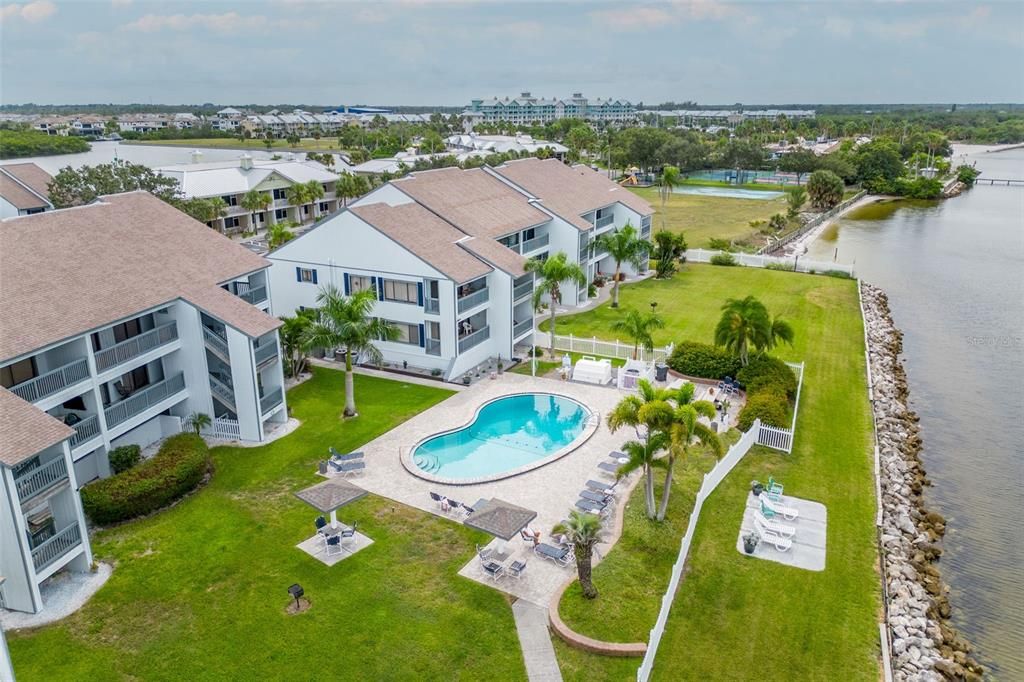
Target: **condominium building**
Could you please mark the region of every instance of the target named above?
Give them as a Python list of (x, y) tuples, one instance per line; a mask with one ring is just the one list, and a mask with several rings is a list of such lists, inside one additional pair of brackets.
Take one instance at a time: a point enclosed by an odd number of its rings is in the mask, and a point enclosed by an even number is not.
[(456, 152), (483, 152), (488, 154), (513, 152), (524, 155), (534, 155), (542, 149), (547, 149), (551, 157), (561, 160), (565, 159), (569, 151), (567, 147), (557, 142), (535, 139), (531, 136), (523, 134), (515, 135), (486, 135), (470, 133), (451, 135), (445, 141), (448, 148)]
[(17, 163), (0, 166), (0, 218), (34, 214), (54, 209), (49, 197), (49, 184), (53, 179), (51, 175), (34, 163)]
[(628, 121), (635, 118), (635, 107), (630, 101), (618, 99), (589, 100), (580, 93), (574, 93), (571, 98), (555, 98), (549, 99), (533, 97), (530, 92), (523, 92), (516, 98), (474, 99), (463, 113), (464, 117), (471, 122), (489, 122), (506, 121), (517, 124), (544, 123), (565, 118), (577, 118), (595, 121)]
[(9, 609), (39, 611), (38, 584), (70, 561), (83, 570), (91, 561), (76, 491), (79, 485), (110, 474), (108, 453), (118, 446), (134, 444), (144, 447), (182, 430), (184, 420), (195, 412), (212, 416), (212, 434), (261, 443), (270, 429), (287, 419), (282, 364), (277, 331), (281, 322), (268, 315), (270, 263), (143, 191), (101, 197), (90, 205), (3, 220), (0, 224), (0, 321), (0, 479), (0, 570), (7, 578), (2, 599)]
[[(265, 228), (280, 221), (308, 222), (335, 211), (338, 206), (336, 182), (339, 176), (318, 162), (290, 160), (255, 160), (245, 153), (236, 161), (202, 163), (200, 152), (193, 152), (193, 163), (155, 168), (158, 173), (178, 180), (182, 193), (188, 198), (222, 198), (227, 206), (227, 214), (206, 224), (226, 234)], [(321, 184), (324, 194), (318, 201), (296, 205), (289, 200), (288, 189), (294, 185), (310, 181)], [(244, 209), (242, 197), (251, 190), (255, 190), (266, 194), (268, 202), (265, 209), (254, 212)]]
[[(649, 240), (652, 208), (636, 195), (583, 166), (570, 167), (556, 160), (524, 159), (499, 166), (465, 170), (450, 168), (414, 173), (376, 189), (270, 254), (273, 314), (292, 315), (296, 309), (315, 306), (317, 293), (324, 284), (332, 284), (348, 295), (368, 288), (377, 294), (375, 314), (392, 322), (399, 330), (399, 340), (379, 343), (386, 361), (439, 371), (445, 379), (453, 380), (490, 358), (512, 358), (515, 346), (528, 344), (533, 331), (533, 276), (524, 269), (528, 258), (544, 259), (560, 250), (582, 266), (589, 284), (597, 274), (613, 272), (614, 264), (606, 253), (594, 253), (591, 240), (630, 222)], [(573, 307), (587, 302), (588, 287), (564, 283), (561, 304)]]

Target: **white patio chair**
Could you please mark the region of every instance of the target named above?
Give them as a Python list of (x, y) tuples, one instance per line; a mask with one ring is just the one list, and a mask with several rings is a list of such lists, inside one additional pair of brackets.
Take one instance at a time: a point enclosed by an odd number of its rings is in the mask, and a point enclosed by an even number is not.
[(789, 539), (778, 534), (764, 526), (756, 516), (754, 522), (755, 528), (760, 539), (765, 542), (774, 546), (777, 551), (784, 552), (792, 547), (792, 541)]
[(754, 510), (754, 518), (759, 521), (764, 527), (782, 536), (790, 538), (796, 535), (796, 528), (792, 526), (774, 520), (770, 520), (764, 516), (760, 510)]
[(796, 508), (787, 506), (772, 500), (769, 496), (762, 493), (759, 498), (761, 503), (763, 513), (769, 518), (773, 516), (781, 516), (785, 519), (791, 521), (796, 520), (800, 514)]

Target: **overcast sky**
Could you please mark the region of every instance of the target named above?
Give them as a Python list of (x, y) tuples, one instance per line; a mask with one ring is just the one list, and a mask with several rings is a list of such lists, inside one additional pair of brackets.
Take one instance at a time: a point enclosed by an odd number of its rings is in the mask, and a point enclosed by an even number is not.
[(89, 102), (381, 104), (463, 105), (475, 97), (514, 95), (526, 89), (539, 96), (567, 96), (578, 90), (591, 97), (616, 97), (649, 103), (692, 100), (702, 103), (1024, 102), (1024, 3), (1019, 0), (984, 2), (834, 1), (733, 3), (714, 0), (667, 2), (506, 2), (407, 0), (344, 3), (309, 0), (267, 0), (194, 2), (130, 0), (38, 0), (16, 4), (3, 0), (0, 28), (0, 102), (85, 103)]

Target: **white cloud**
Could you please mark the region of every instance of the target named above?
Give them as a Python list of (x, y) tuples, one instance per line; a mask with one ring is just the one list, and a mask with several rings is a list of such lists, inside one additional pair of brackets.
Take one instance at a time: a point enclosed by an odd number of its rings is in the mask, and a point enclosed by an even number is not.
[(301, 20), (272, 20), (263, 15), (242, 16), (237, 11), (220, 14), (165, 15), (149, 14), (120, 27), (123, 30), (147, 33), (154, 33), (164, 31), (186, 31), (202, 29), (225, 34), (248, 32), (264, 32), (274, 29), (312, 30), (318, 27), (317, 22), (311, 19)]
[(43, 21), (56, 13), (57, 9), (53, 2), (46, 0), (38, 0), (25, 4), (18, 4), (16, 3), (4, 5), (0, 10), (0, 19), (5, 20), (9, 20), (15, 18), (20, 18), (32, 23)]
[(824, 25), (824, 30), (830, 34), (842, 37), (848, 37), (852, 35), (853, 29), (853, 22), (847, 18), (836, 16), (831, 16), (826, 18)]
[(111, 0), (111, 4), (116, 7), (122, 7), (129, 6), (133, 4), (134, 0)]
[(639, 6), (630, 5), (621, 9), (600, 10), (590, 13), (592, 19), (608, 28), (620, 30), (631, 30), (652, 29), (684, 22), (718, 21), (741, 15), (741, 10), (737, 6), (716, 0), (676, 0), (672, 2), (657, 5)]

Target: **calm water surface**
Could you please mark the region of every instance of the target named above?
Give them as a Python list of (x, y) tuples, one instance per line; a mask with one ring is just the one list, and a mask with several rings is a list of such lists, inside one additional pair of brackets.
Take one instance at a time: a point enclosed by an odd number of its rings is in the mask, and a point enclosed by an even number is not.
[[(929, 504), (947, 517), (949, 530), (940, 567), (951, 588), (955, 623), (975, 644), (980, 658), (999, 679), (1024, 679), (1024, 337), (1024, 187), (976, 187), (959, 197), (941, 202), (898, 202), (869, 206), (844, 218), (810, 247), (809, 258), (856, 262), (858, 275), (887, 291), (897, 327), (904, 331), (905, 366), (910, 380), (912, 405), (921, 417), (924, 462), (933, 486), (926, 492)], [(1024, 150), (970, 156), (987, 177), (1024, 179)]]

